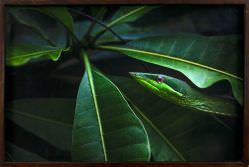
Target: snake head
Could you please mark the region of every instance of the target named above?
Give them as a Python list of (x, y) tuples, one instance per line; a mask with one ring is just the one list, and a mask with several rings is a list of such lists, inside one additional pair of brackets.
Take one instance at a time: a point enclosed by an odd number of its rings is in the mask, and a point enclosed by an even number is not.
[(154, 93), (160, 96), (164, 96), (162, 97), (168, 96), (166, 97), (172, 96), (177, 97), (181, 97), (183, 94), (177, 90), (178, 88), (178, 87), (175, 81), (176, 79), (165, 75), (157, 74), (144, 73), (136, 72), (130, 72), (130, 75), (137, 81), (146, 88), (153, 92)]

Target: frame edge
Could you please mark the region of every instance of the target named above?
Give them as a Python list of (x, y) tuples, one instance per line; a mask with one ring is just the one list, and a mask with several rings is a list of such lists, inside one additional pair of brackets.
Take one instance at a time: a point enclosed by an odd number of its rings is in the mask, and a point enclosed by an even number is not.
[[(117, 0), (115, 3), (114, 0), (73, 0), (51, 0), (49, 3), (49, 0), (0, 0), (0, 167), (41, 167), (45, 166), (64, 167), (78, 167), (82, 166), (97, 167), (103, 166), (108, 167), (119, 167), (123, 166), (132, 167), (148, 167), (152, 166), (157, 167), (163, 166), (188, 167), (197, 167), (201, 166), (206, 167), (211, 167), (215, 166), (220, 167), (249, 167), (249, 75), (249, 10), (249, 0), (238, 0), (237, 2), (233, 0), (226, 0), (232, 4), (237, 5), (239, 4), (244, 5), (244, 61), (245, 78), (244, 85), (244, 105), (245, 103), (244, 111), (244, 115), (243, 122), (244, 120), (243, 139), (243, 156), (242, 158), (243, 162), (225, 163), (196, 163), (192, 162), (186, 163), (172, 163), (172, 162), (164, 164), (160, 163), (154, 163), (142, 164), (138, 163), (118, 164), (89, 164), (85, 163), (81, 164), (77, 163), (36, 163), (11, 163), (5, 162), (5, 145), (4, 108), (4, 99), (5, 95), (4, 91), (5, 71), (5, 57), (4, 59), (5, 51), (5, 29), (4, 25), (5, 19), (5, 9), (6, 5), (60, 5), (93, 4), (97, 3), (102, 4), (142, 4), (143, 0)], [(183, 0), (169, 0), (167, 3), (167, 0), (144, 0), (144, 4), (145, 3), (152, 4), (156, 3), (163, 4), (185, 4)], [(209, 4), (218, 5), (224, 5), (227, 3), (221, 3), (215, 0), (210, 0), (210, 3), (203, 2), (202, 0), (192, 0), (196, 3), (185, 3), (188, 4), (196, 4), (205, 5)]]
[(3, 1), (0, 1), (0, 137), (0, 163), (3, 162), (4, 162), (5, 158), (4, 154), (5, 150), (5, 144), (4, 123), (4, 77), (4, 52), (5, 48), (4, 43), (5, 39), (4, 41), (5, 36), (4, 29), (4, 17), (5, 19), (4, 12), (4, 5)]
[(248, 95), (249, 89), (249, 65), (248, 67), (249, 63), (249, 0), (247, 0), (245, 4), (244, 11), (244, 61), (244, 79), (245, 77), (244, 84), (244, 107), (244, 119), (243, 117), (244, 124), (243, 139), (244, 137), (243, 152), (243, 160), (249, 167), (249, 93)]

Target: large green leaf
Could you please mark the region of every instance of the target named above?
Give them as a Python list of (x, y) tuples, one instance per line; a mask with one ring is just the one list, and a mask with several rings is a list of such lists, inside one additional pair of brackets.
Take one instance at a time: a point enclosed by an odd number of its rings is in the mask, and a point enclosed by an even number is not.
[(241, 128), (238, 117), (223, 118), (216, 115), (203, 112), (197, 112), (166, 101), (150, 92), (134, 81), (130, 79), (122, 77), (113, 77), (113, 81), (116, 83), (132, 104), (135, 112), (143, 122), (148, 133), (152, 152), (152, 157), (153, 161), (229, 161), (239, 159), (239, 151), (240, 153), (239, 141), (236, 142), (240, 134), (237, 130)]
[(72, 155), (72, 161), (92, 161), (96, 162), (101, 161), (109, 162), (132, 161), (149, 161), (150, 157), (150, 149), (147, 134), (141, 122), (133, 112), (129, 105), (117, 87), (107, 78), (101, 73), (91, 69), (86, 53), (84, 56), (86, 70), (79, 88), (76, 105), (76, 109), (73, 130)]
[(14, 17), (16, 19), (12, 20), (14, 24), (12, 32), (12, 36), (7, 43), (7, 47), (6, 56), (7, 65), (13, 66), (17, 66), (22, 65), (26, 63), (31, 60), (41, 60), (45, 58), (48, 58), (52, 60), (57, 61), (60, 56), (62, 52), (67, 50), (67, 34), (66, 30), (63, 26), (59, 24), (49, 17), (33, 11), (34, 10), (18, 10), (21, 8), (10, 8), (9, 11)]
[[(112, 29), (124, 39), (128, 40), (132, 38), (134, 39), (138, 39), (136, 35), (141, 36), (141, 35), (148, 36), (164, 35), (167, 33), (185, 32), (207, 34), (217, 34), (218, 31), (222, 34), (227, 34), (227, 31), (231, 29), (236, 23), (237, 12), (235, 8), (225, 7), (219, 7), (219, 11), (217, 8), (202, 8), (190, 6), (183, 6), (175, 8), (168, 6), (162, 6), (150, 12), (136, 21), (132, 22), (132, 26), (127, 26), (127, 23), (112, 27)], [(99, 38), (97, 42), (98, 44), (106, 42), (121, 41), (108, 31)], [(213, 21), (223, 19), (226, 18), (227, 22), (225, 24), (224, 22), (214, 23), (219, 26), (213, 26)], [(228, 26), (229, 23), (232, 26)]]
[[(16, 8), (8, 8), (8, 13), (10, 13), (13, 17), (14, 15), (15, 21), (16, 21), (30, 28), (40, 35), (45, 40), (52, 46), (55, 46), (66, 47), (67, 43), (67, 35), (66, 28), (58, 22), (57, 22), (52, 18), (39, 12), (25, 8), (18, 8), (14, 7)], [(14, 34), (17, 35), (19, 34)]]
[[(6, 114), (7, 118), (17, 125), (21, 127), (27, 131), (37, 136), (48, 143), (61, 150), (70, 151), (71, 147), (71, 143), (72, 127), (74, 112), (75, 101), (68, 99), (52, 99), (50, 98), (46, 99), (29, 99), (17, 100), (8, 105)], [(25, 140), (25, 136), (23, 136), (23, 140)]]
[(53, 7), (49, 6), (51, 7), (28, 7), (20, 8), (18, 9), (29, 10), (34, 10), (40, 12), (49, 16), (53, 18), (63, 24), (69, 31), (73, 32), (73, 19), (70, 13), (68, 12), (67, 7), (63, 7), (61, 6), (57, 7)]
[(160, 74), (142, 73), (134, 72), (130, 74), (143, 86), (157, 95), (177, 105), (190, 109), (198, 111), (207, 112), (214, 114), (218, 114), (228, 116), (236, 116), (238, 111), (239, 107), (236, 102), (232, 100), (214, 96), (208, 95), (192, 87), (185, 82), (176, 78), (175, 78)]
[(162, 37), (154, 37), (130, 41), (125, 45), (110, 46), (106, 45), (99, 46), (99, 48), (112, 50), (121, 52), (133, 58), (173, 69), (181, 72), (187, 76), (194, 84), (201, 88), (205, 88), (221, 80), (227, 80), (231, 83), (233, 90), (233, 94), (240, 104), (243, 104), (243, 56), (241, 46), (241, 39), (236, 36), (227, 36), (207, 37), (199, 35), (189, 34), (174, 34)]
[(9, 46), (8, 46), (6, 62), (7, 62), (7, 65), (13, 66), (17, 66), (22, 65), (33, 59), (42, 58), (48, 58), (54, 61), (57, 61), (61, 55), (63, 49), (58, 48), (54, 47), (38, 45), (26, 44), (17, 43), (13, 43)]
[(15, 162), (36, 162), (47, 161), (47, 160), (34, 153), (28, 151), (22, 148), (21, 148), (14, 144), (10, 142), (7, 142), (6, 145), (6, 161)]
[(45, 7), (39, 8), (39, 11), (48, 15), (54, 18), (59, 21), (67, 28), (72, 32), (73, 32), (73, 19), (70, 13), (68, 12), (67, 7), (63, 7), (59, 6), (61, 7)]

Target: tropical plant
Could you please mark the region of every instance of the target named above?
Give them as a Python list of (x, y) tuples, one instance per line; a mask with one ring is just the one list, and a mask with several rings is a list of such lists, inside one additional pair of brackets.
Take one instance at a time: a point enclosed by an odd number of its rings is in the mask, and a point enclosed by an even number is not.
[[(98, 162), (171, 161), (220, 161), (235, 160), (241, 155), (235, 154), (239, 141), (236, 137), (240, 132), (241, 107), (243, 106), (243, 82), (241, 40), (240, 35), (206, 36), (195, 33), (185, 33), (179, 30), (174, 32), (169, 29), (163, 30), (162, 19), (153, 25), (146, 23), (162, 12), (164, 7), (156, 6), (123, 6), (119, 7), (97, 6), (89, 7), (8, 7), (7, 47), (6, 58), (7, 68), (16, 71), (23, 68), (36, 75), (33, 67), (53, 60), (56, 65), (52, 72), (47, 73), (45, 68), (39, 69), (43, 74), (73, 86), (73, 90), (77, 87), (77, 97), (35, 97), (26, 92), (30, 98), (19, 97), (7, 103), (6, 115), (7, 129), (7, 139), (6, 158), (10, 161), (85, 161)], [(139, 64), (141, 69), (137, 71), (130, 71), (128, 67), (124, 67), (130, 72), (120, 75), (105, 74), (94, 60), (103, 61), (113, 58), (122, 63), (123, 56)], [(62, 71), (71, 67), (76, 62), (80, 66), (79, 75), (75, 77), (69, 74), (65, 75)], [(189, 13), (190, 8), (185, 8), (180, 15)], [(188, 25), (194, 25), (192, 18), (187, 18)], [(66, 88), (60, 87), (60, 92), (67, 92)], [(178, 27), (169, 23), (165, 25), (171, 27)], [(229, 89), (223, 89), (224, 85), (229, 85)], [(179, 14), (171, 11), (174, 16)], [(124, 68), (120, 66), (114, 70)], [(115, 64), (114, 60), (109, 62)], [(109, 66), (104, 63), (105, 68)], [(43, 85), (48, 87), (52, 85)]]

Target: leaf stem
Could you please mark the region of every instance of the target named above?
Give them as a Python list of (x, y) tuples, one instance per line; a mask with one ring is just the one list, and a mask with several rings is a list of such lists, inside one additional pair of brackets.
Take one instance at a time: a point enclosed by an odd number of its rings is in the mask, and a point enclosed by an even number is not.
[[(120, 41), (125, 42), (122, 38), (109, 27), (104, 23), (101, 21), (97, 19), (96, 18), (89, 15), (83, 12), (77, 11), (79, 10), (72, 9), (70, 10), (85, 17), (88, 19), (93, 21), (105, 28), (105, 29), (109, 31), (120, 40)], [(99, 37), (94, 37), (93, 42), (95, 42), (98, 38)]]
[[(98, 12), (95, 18), (99, 20), (103, 18), (106, 12), (106, 8), (105, 7), (101, 7), (101, 8)], [(95, 28), (96, 22), (92, 22), (86, 33), (85, 37), (88, 37), (91, 33), (94, 28)]]

